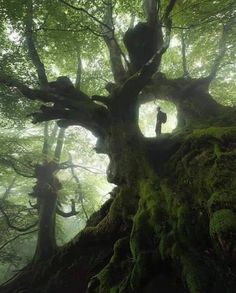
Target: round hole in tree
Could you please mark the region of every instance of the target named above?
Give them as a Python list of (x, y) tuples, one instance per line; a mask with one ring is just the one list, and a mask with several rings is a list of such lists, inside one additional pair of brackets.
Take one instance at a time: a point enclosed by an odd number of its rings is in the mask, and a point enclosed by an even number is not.
[(162, 133), (170, 133), (176, 128), (177, 124), (177, 111), (175, 106), (173, 103), (166, 101), (152, 101), (154, 102), (149, 102), (141, 105), (139, 109), (139, 126), (142, 133), (145, 137), (155, 137), (156, 135), (155, 131), (156, 123), (157, 111), (157, 107), (160, 106), (161, 107), (161, 111), (166, 113), (167, 115), (167, 122), (162, 124)]

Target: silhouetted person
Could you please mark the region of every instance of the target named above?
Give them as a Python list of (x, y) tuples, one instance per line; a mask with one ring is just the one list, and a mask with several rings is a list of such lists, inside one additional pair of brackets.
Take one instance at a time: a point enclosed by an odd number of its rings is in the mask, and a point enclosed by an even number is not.
[(167, 119), (167, 117), (166, 113), (165, 113), (161, 111), (161, 107), (159, 105), (157, 108), (157, 113), (156, 128), (155, 127), (156, 136), (158, 136), (162, 133), (161, 132), (162, 123), (166, 123)]

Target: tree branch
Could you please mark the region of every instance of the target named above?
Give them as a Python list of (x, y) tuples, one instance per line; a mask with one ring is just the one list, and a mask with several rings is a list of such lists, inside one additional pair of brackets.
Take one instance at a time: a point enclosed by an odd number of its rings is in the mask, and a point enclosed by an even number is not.
[(36, 69), (38, 75), (39, 83), (41, 88), (46, 88), (48, 83), (47, 78), (45, 71), (44, 65), (41, 61), (38, 53), (34, 43), (33, 32), (33, 5), (32, 0), (30, 0), (28, 6), (27, 14), (26, 19), (26, 33), (25, 31), (26, 38), (26, 42), (28, 47), (29, 55)]
[(110, 55), (110, 59), (111, 67), (114, 79), (116, 83), (123, 83), (121, 82), (125, 80), (126, 72), (122, 63), (121, 54), (122, 52), (116, 39), (115, 38), (113, 29), (112, 30), (109, 28), (113, 28), (112, 10), (112, 5), (110, 2), (107, 6), (106, 12), (104, 16), (104, 22), (105, 26), (103, 25), (101, 26), (104, 40), (108, 48)]
[(31, 233), (37, 232), (39, 230), (37, 229), (23, 233), (17, 235), (6, 242), (1, 246), (0, 245), (0, 250), (2, 250), (5, 246), (14, 241), (18, 238), (22, 236), (27, 235)]
[(48, 125), (49, 127), (47, 120), (44, 125), (44, 140), (42, 152), (43, 156), (43, 160), (46, 161), (47, 161), (49, 153), (49, 138)]
[(67, 6), (77, 11), (80, 11), (84, 13), (96, 22), (101, 25), (106, 27), (107, 29), (112, 30), (109, 26), (101, 21), (96, 17), (92, 14), (90, 13), (85, 9), (81, 7), (77, 7), (71, 4), (70, 4), (63, 0), (58, 0), (58, 1)]
[(75, 204), (75, 203), (74, 199), (71, 199), (71, 211), (69, 212), (65, 212), (61, 210), (60, 210), (58, 206), (56, 208), (56, 213), (61, 216), (65, 218), (66, 218), (77, 215), (80, 212), (76, 211)]
[(78, 58), (77, 56), (78, 61), (77, 70), (76, 76), (75, 87), (76, 89), (80, 90), (81, 83), (82, 69), (82, 62), (80, 54), (80, 52), (78, 52)]
[(168, 49), (170, 41), (170, 38), (172, 26), (172, 21), (170, 16), (175, 4), (177, 0), (169, 0), (169, 2), (166, 8), (161, 21), (165, 28), (165, 36), (163, 45), (161, 51), (163, 52), (160, 54), (164, 54), (167, 49)]
[(23, 227), (17, 227), (12, 224), (9, 218), (9, 217), (4, 210), (2, 206), (0, 206), (0, 210), (4, 217), (9, 228), (13, 229), (19, 232), (25, 232), (32, 228), (34, 228), (36, 225), (37, 227), (38, 221), (33, 224), (30, 225), (30, 226), (22, 228)]
[(157, 23), (157, 19), (158, 15), (157, 12), (159, 8), (159, 6), (156, 0), (143, 0), (144, 8), (145, 11), (147, 16), (147, 23), (148, 23), (152, 26), (156, 24)]
[(57, 139), (56, 147), (55, 149), (54, 156), (53, 160), (58, 163), (59, 163), (62, 151), (64, 141), (65, 133), (65, 128), (60, 128)]
[(213, 80), (216, 76), (217, 72), (219, 69), (222, 61), (224, 57), (227, 50), (226, 48), (226, 44), (227, 34), (230, 28), (230, 25), (223, 25), (221, 38), (220, 38), (219, 42), (219, 46), (218, 53), (212, 66), (211, 69), (209, 76), (208, 75), (209, 80)]
[(183, 77), (186, 78), (190, 77), (187, 66), (186, 51), (186, 47), (184, 35), (184, 31), (182, 29), (181, 34), (181, 45), (182, 57), (183, 73)]
[[(105, 174), (107, 173), (103, 172), (100, 170), (96, 168), (92, 167), (88, 167), (76, 164), (71, 164), (70, 161), (66, 161), (68, 162), (64, 162), (59, 165), (59, 169), (65, 169), (73, 167), (74, 168), (80, 168), (85, 170), (94, 174)], [(94, 170), (94, 171), (92, 170), (93, 168)]]
[(8, 196), (10, 194), (11, 190), (13, 187), (17, 178), (17, 176), (15, 176), (12, 181), (6, 189), (1, 198), (1, 200), (5, 200)]
[[(18, 169), (16, 165), (18, 162), (15, 158), (9, 155), (4, 156), (6, 157), (1, 157), (0, 159), (1, 163), (5, 164), (6, 165), (11, 167), (18, 175), (28, 178), (34, 178), (34, 176), (32, 175), (27, 174), (22, 172), (23, 171), (18, 170)], [(22, 165), (24, 165), (23, 163)]]
[(92, 108), (87, 108), (86, 105), (82, 105), (81, 107), (76, 110), (60, 109), (56, 109), (52, 107), (48, 107), (44, 106), (41, 107), (41, 112), (34, 113), (32, 114), (33, 118), (33, 122), (35, 123), (52, 120), (61, 120), (58, 125), (65, 128), (71, 125), (78, 125), (84, 127), (90, 131), (96, 136), (99, 136), (104, 134), (108, 125), (108, 121), (106, 115), (107, 115), (103, 110), (104, 107), (97, 105), (97, 107)]
[(169, 0), (169, 2), (167, 6), (163, 15), (162, 21), (164, 22), (162, 23), (166, 23), (166, 22), (170, 17), (170, 15), (173, 9), (175, 4), (176, 4), (177, 0)]
[(89, 218), (84, 205), (84, 196), (82, 191), (80, 182), (78, 177), (75, 172), (73, 165), (72, 158), (71, 154), (69, 154), (70, 161), (71, 167), (71, 172), (74, 179), (77, 185), (77, 191), (79, 195), (79, 200), (84, 214), (87, 220), (89, 219), (87, 218)]

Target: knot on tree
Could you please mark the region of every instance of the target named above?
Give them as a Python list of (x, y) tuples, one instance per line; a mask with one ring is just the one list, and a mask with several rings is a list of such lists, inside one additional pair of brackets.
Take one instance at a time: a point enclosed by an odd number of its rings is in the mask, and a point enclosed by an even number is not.
[(43, 165), (36, 165), (35, 170), (35, 176), (37, 180), (37, 181), (33, 189), (33, 191), (30, 195), (34, 197), (41, 198), (46, 196), (53, 195), (57, 196), (57, 192), (62, 188), (62, 185), (59, 180), (54, 174), (58, 169), (58, 164), (53, 161)]
[(56, 106), (56, 108), (76, 108), (77, 104), (77, 102), (91, 102), (89, 97), (84, 93), (78, 89), (75, 88), (71, 80), (66, 76), (59, 76), (56, 80), (48, 83), (49, 88), (48, 91), (52, 94), (54, 94), (54, 100), (55, 98), (54, 106)]
[(124, 36), (124, 43), (127, 49), (131, 63), (133, 72), (135, 72), (142, 68), (154, 55), (160, 46), (162, 42), (162, 36), (160, 30), (158, 30), (158, 27), (153, 26), (147, 23), (140, 22), (133, 28), (129, 28), (126, 32)]

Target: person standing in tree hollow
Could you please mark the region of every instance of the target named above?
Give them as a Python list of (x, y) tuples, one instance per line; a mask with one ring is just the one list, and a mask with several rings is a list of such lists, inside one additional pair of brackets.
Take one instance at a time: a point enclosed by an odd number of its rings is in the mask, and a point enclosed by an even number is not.
[(155, 127), (156, 136), (158, 136), (162, 133), (161, 132), (162, 123), (166, 123), (167, 119), (167, 117), (166, 113), (165, 113), (161, 111), (161, 107), (159, 105), (157, 108), (157, 113), (156, 128)]

